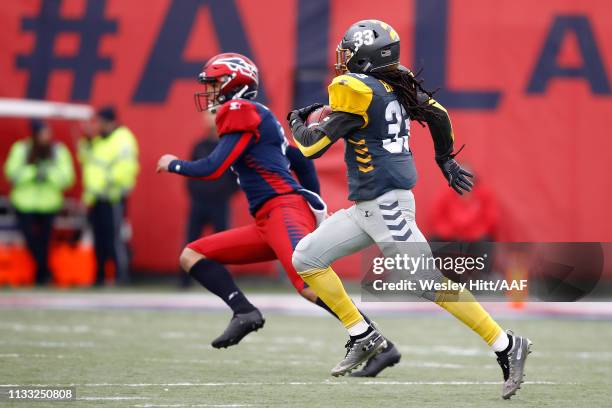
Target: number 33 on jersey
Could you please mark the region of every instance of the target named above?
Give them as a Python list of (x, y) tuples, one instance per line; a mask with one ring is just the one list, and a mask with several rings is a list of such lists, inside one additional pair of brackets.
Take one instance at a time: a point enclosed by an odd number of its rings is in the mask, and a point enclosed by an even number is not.
[(409, 147), (410, 119), (393, 90), (388, 84), (368, 75), (349, 73), (335, 78), (328, 88), (331, 111), (341, 111), (361, 116), (364, 121), (363, 127), (346, 138), (345, 159), (348, 167), (349, 189), (349, 199), (354, 201), (371, 200), (393, 189), (410, 189), (416, 184), (416, 171), (411, 151)]

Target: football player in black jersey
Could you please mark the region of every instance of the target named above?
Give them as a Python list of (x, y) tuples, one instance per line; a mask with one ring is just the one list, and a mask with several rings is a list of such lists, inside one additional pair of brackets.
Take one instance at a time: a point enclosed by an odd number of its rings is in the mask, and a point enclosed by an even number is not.
[[(340, 318), (350, 335), (346, 357), (332, 371), (332, 375), (342, 375), (350, 371), (374, 354), (380, 353), (376, 358), (383, 358), (387, 342), (378, 330), (365, 322), (346, 294), (342, 284), (330, 265), (337, 259), (353, 253), (375, 243), (387, 258), (418, 249), (412, 256), (431, 255), (428, 243), (415, 222), (415, 204), (412, 189), (416, 182), (416, 171), (409, 143), (411, 121), (415, 120), (428, 126), (435, 145), (435, 159), (450, 186), (459, 194), (471, 191), (472, 175), (455, 161), (453, 129), (447, 112), (421, 85), (410, 70), (400, 65), (400, 38), (396, 31), (386, 23), (375, 20), (364, 20), (353, 24), (345, 34), (337, 49), (336, 76), (328, 87), (331, 112), (328, 120), (309, 128), (303, 124), (308, 114), (322, 105), (316, 104), (289, 112), (288, 119), (296, 143), (305, 156), (315, 158), (321, 156), (332, 144), (343, 138), (345, 143), (345, 161), (348, 169), (349, 199), (356, 203), (352, 207), (336, 212), (314, 231), (302, 239), (294, 250), (293, 264), (305, 281)], [(415, 293), (439, 305), (476, 332), (497, 354), (504, 378), (502, 397), (506, 399), (514, 395), (522, 382), (525, 363), (531, 344), (528, 339), (503, 330), (474, 298), (469, 291), (439, 291), (423, 288)], [(439, 270), (423, 268), (408, 276), (414, 280), (426, 280), (445, 286), (449, 282)]]

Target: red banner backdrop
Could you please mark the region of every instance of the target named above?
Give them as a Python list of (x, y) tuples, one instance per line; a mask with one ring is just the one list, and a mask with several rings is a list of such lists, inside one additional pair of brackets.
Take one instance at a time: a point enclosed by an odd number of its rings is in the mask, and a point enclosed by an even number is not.
[[(135, 132), (140, 143), (142, 172), (129, 204), (134, 231), (133, 245), (136, 267), (158, 270), (174, 270), (183, 241), (187, 202), (184, 182), (175, 176), (154, 174), (156, 159), (165, 152), (185, 157), (202, 131), (201, 117), (194, 110), (192, 99), (199, 65), (215, 53), (234, 50), (251, 56), (260, 68), (263, 87), (262, 98), (281, 119), (290, 107), (323, 98), (336, 45), (349, 24), (361, 19), (376, 18), (391, 24), (402, 37), (402, 64), (423, 69), (423, 77), (430, 88), (442, 87), (436, 99), (449, 108), (458, 144), (467, 145), (460, 157), (493, 190), (501, 206), (500, 239), (516, 241), (608, 241), (612, 239), (611, 191), (612, 157), (612, 93), (609, 80), (612, 63), (612, 17), (607, 0), (591, 1), (463, 0), (361, 1), (263, 0), (150, 0), (145, 3), (116, 0), (26, 0), (0, 3), (0, 23), (4, 28), (0, 43), (0, 96), (88, 103), (97, 106), (111, 103), (117, 106), (122, 121)], [(433, 160), (433, 148), (427, 131), (414, 123), (411, 144), (418, 164), (417, 216), (423, 230), (428, 231), (427, 217), (435, 196), (447, 186)], [(324, 196), (333, 210), (347, 206), (345, 174), (340, 145), (317, 162)], [(0, 124), (0, 157), (4, 158), (12, 141), (27, 134), (25, 121), (1, 119)], [(242, 196), (233, 205), (233, 226), (251, 222)], [(338, 265), (343, 274), (357, 275), (357, 266), (355, 258)], [(57, 137), (71, 143), (67, 124), (54, 121)], [(9, 188), (3, 179), (0, 188), (4, 194)]]

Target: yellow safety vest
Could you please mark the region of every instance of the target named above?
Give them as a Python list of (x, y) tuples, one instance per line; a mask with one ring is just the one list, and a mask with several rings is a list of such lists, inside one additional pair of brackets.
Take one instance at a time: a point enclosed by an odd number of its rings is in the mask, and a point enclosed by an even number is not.
[(92, 139), (83, 139), (79, 142), (78, 155), (79, 159), (82, 164), (83, 180), (83, 200), (87, 205), (91, 205), (100, 199), (106, 200), (117, 203), (133, 189), (139, 169), (138, 156), (138, 144), (132, 132), (126, 126), (120, 126), (109, 135), (105, 137), (97, 136)]
[(13, 144), (4, 167), (5, 174), (12, 187), (10, 194), (10, 200), (13, 206), (20, 212), (35, 213), (53, 213), (61, 209), (64, 199), (63, 192), (73, 185), (75, 176), (70, 152), (63, 143), (55, 142), (52, 147), (52, 156), (35, 164), (27, 162), (31, 146), (31, 140), (21, 140)]

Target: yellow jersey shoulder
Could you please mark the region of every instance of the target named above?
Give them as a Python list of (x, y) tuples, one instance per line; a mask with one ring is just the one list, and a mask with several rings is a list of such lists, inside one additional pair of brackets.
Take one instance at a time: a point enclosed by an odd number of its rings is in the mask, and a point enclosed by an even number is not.
[(346, 74), (335, 77), (328, 87), (329, 99), (329, 105), (333, 111), (340, 111), (359, 115), (364, 118), (366, 127), (368, 121), (367, 111), (371, 103), (374, 93), (373, 89), (369, 86), (355, 74)]

